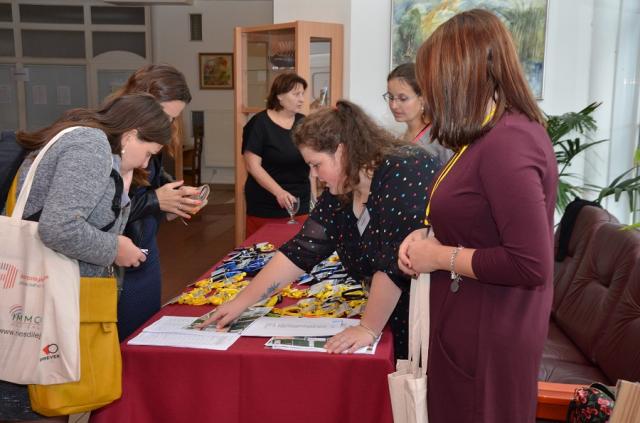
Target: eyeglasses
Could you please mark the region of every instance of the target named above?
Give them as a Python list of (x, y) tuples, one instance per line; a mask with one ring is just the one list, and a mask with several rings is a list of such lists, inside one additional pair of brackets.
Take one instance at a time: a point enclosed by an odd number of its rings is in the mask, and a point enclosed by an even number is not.
[(385, 101), (386, 102), (390, 104), (390, 103), (395, 102), (393, 101), (398, 102), (402, 104), (412, 99), (417, 98), (417, 96), (412, 96), (410, 97), (402, 95), (395, 97), (388, 92), (387, 92), (382, 95), (382, 96)]

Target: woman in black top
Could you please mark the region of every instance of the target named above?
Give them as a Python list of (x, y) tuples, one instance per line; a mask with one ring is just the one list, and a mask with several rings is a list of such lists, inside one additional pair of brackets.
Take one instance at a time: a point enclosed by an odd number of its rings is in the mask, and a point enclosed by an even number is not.
[(306, 162), (311, 166), (311, 174), (325, 182), (327, 187), (300, 232), (280, 249), (268, 264), (234, 300), (221, 306), (203, 326), (216, 321), (218, 327), (223, 327), (256, 302), (273, 294), (336, 251), (350, 276), (358, 280), (371, 280), (368, 304), (359, 326), (352, 327), (333, 337), (326, 345), (331, 353), (351, 352), (371, 343), (381, 331), (389, 318), (394, 334), (396, 357), (406, 357), (409, 278), (398, 269), (395, 257), (403, 237), (414, 229), (422, 227), (427, 197), (427, 189), (431, 180), (440, 167), (439, 161), (420, 148), (408, 145), (392, 137), (372, 121), (358, 106), (346, 101), (339, 101), (335, 109), (323, 109), (307, 117), (294, 131), (294, 140)]
[(291, 140), (291, 129), (305, 116), (299, 113), (304, 103), (304, 92), (308, 83), (295, 73), (280, 74), (273, 82), (267, 101), (267, 109), (254, 115), (245, 126), (243, 132), (242, 152), (248, 173), (245, 189), (246, 204), (247, 208), (246, 235), (250, 235), (263, 225), (273, 220), (280, 221), (285, 220), (289, 216), (286, 208), (292, 206), (297, 197), (300, 202), (298, 213), (302, 222), (309, 211), (311, 186), (309, 178), (309, 168)]

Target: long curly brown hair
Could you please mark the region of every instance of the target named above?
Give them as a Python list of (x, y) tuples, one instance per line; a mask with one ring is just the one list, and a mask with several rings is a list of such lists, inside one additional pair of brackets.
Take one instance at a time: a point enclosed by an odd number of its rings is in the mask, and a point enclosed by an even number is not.
[(398, 148), (409, 144), (394, 136), (374, 122), (359, 106), (346, 100), (339, 100), (335, 107), (321, 109), (304, 118), (301, 124), (296, 127), (293, 132), (293, 140), (296, 147), (306, 146), (316, 151), (334, 154), (341, 143), (343, 147), (343, 172), (345, 179), (342, 192), (346, 193), (339, 197), (343, 204), (350, 203), (352, 199), (352, 191), (360, 182), (360, 172), (365, 171), (372, 174), (379, 166), (386, 156), (392, 153), (397, 154)]

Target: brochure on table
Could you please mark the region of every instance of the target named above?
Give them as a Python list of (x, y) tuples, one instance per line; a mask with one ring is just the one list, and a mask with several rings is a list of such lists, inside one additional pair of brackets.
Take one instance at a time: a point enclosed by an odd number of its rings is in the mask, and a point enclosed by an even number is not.
[[(271, 337), (264, 346), (274, 349), (288, 350), (293, 351), (316, 352), (328, 352), (324, 347), (330, 337), (290, 337)], [(374, 355), (380, 339), (378, 336), (372, 345), (363, 347), (355, 351), (354, 354), (367, 354)]]
[(235, 333), (200, 331), (186, 328), (193, 321), (193, 317), (168, 316), (164, 316), (146, 328), (136, 337), (128, 341), (128, 345), (140, 345), (163, 346), (190, 348), (196, 348), (216, 350), (226, 350), (238, 339), (240, 335)]

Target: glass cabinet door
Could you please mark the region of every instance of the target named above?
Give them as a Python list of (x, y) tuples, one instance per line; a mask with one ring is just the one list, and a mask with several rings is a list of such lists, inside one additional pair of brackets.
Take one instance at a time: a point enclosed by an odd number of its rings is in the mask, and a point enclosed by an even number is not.
[(332, 94), (330, 89), (331, 85), (331, 39), (317, 38), (313, 37), (310, 41), (310, 82), (308, 80), (311, 99), (310, 109), (313, 110), (330, 105), (331, 104)]
[(292, 28), (258, 33), (249, 33), (243, 34), (246, 56), (241, 59), (244, 63), (242, 75), (245, 95), (243, 101), (243, 107), (265, 109), (266, 101), (271, 84), (277, 75), (283, 72), (295, 71), (295, 34)]

